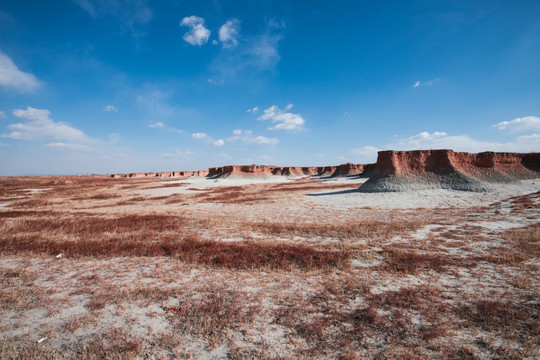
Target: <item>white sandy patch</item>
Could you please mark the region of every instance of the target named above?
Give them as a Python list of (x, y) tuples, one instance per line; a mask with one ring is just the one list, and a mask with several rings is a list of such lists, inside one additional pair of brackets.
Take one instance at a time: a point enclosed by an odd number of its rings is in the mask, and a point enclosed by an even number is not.
[(222, 187), (241, 186), (253, 184), (260, 184), (283, 183), (290, 182), (299, 178), (295, 177), (277, 176), (273, 176), (268, 178), (259, 177), (239, 178), (210, 179), (203, 177), (193, 177), (183, 180), (167, 182), (167, 184), (178, 183), (179, 187), (169, 187), (163, 188), (138, 190), (137, 193), (144, 195), (155, 196), (169, 196), (175, 194), (192, 194), (197, 191), (210, 189), (218, 187)]
[(31, 194), (36, 194), (45, 191), (51, 190), (51, 188), (30, 188), (22, 190)]
[(306, 200), (314, 203), (328, 206), (341, 208), (368, 207), (389, 209), (396, 208), (402, 209), (409, 208), (417, 208), (466, 207), (484, 206), (510, 197), (528, 194), (540, 191), (540, 181), (536, 179), (534, 180), (525, 180), (510, 184), (498, 184), (494, 185), (494, 191), (488, 192), (474, 192), (440, 189), (435, 189), (400, 192), (372, 193), (364, 193), (357, 191), (336, 191), (332, 192), (324, 191), (310, 194), (306, 196)]

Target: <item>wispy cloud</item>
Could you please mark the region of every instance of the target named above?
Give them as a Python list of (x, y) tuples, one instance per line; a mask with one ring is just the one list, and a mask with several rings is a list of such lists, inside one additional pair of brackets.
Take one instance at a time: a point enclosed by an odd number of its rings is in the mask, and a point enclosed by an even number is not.
[(223, 139), (219, 139), (213, 142), (214, 147), (215, 146), (224, 146), (225, 143)]
[(5, 112), (1, 111), (0, 112), (0, 118), (2, 119), (6, 117), (6, 116)]
[(538, 151), (538, 139), (540, 134), (534, 134), (521, 136), (504, 143), (474, 139), (467, 135), (450, 135), (445, 132), (436, 131), (432, 133), (423, 132), (407, 138), (399, 140), (386, 146), (388, 149), (401, 150), (432, 149), (451, 149), (455, 151), (475, 152), (492, 151), (523, 152)]
[(108, 106), (105, 106), (103, 110), (107, 112), (118, 112), (117, 108), (115, 106), (111, 105), (106, 105)]
[(226, 80), (235, 79), (241, 74), (266, 71), (273, 71), (281, 58), (278, 50), (278, 46), (281, 36), (277, 34), (266, 33), (265, 34), (248, 37), (239, 41), (234, 51), (222, 51), (212, 64), (211, 68), (216, 74), (212, 79), (211, 83), (215, 83), (219, 84)]
[(254, 108), (250, 109), (249, 108), (246, 112), (250, 113), (249, 112), (257, 113), (259, 109), (256, 105)]
[(254, 38), (252, 38), (244, 54), (245, 64), (262, 70), (273, 69), (277, 64), (281, 57), (278, 51), (278, 43), (282, 36), (265, 34)]
[(194, 155), (194, 152), (188, 149), (178, 149), (173, 153), (162, 153), (161, 156), (170, 157), (185, 157), (189, 156)]
[(15, 64), (7, 55), (0, 51), (0, 86), (23, 93), (30, 93), (36, 90), (40, 85), (40, 83), (34, 75), (20, 70)]
[(286, 24), (285, 21), (273, 19), (271, 19), (268, 21), (268, 25), (273, 28), (278, 29), (282, 29), (286, 28)]
[(224, 48), (230, 48), (235, 47), (239, 44), (237, 39), (240, 29), (240, 21), (234, 18), (229, 20), (224, 24), (223, 24), (219, 30), (219, 38)]
[(152, 128), (160, 128), (164, 127), (164, 123), (162, 122), (155, 122), (157, 123), (150, 124), (149, 127)]
[(277, 125), (269, 128), (269, 130), (297, 130), (302, 128), (305, 121), (303, 117), (299, 114), (295, 114), (290, 112), (285, 112), (290, 109), (294, 106), (290, 104), (285, 107), (285, 110), (281, 110), (275, 105), (272, 106), (264, 110), (264, 114), (257, 118), (262, 121), (270, 120)]
[(502, 130), (509, 130), (513, 132), (535, 130), (540, 130), (540, 117), (532, 116), (528, 116), (524, 117), (517, 118), (509, 121), (502, 121), (492, 126)]
[(46, 109), (36, 109), (29, 106), (26, 110), (18, 109), (13, 111), (13, 115), (18, 118), (27, 120), (26, 122), (7, 125), (11, 132), (7, 134), (0, 135), (0, 137), (18, 140), (28, 140), (51, 139), (66, 140), (74, 142), (88, 142), (90, 139), (82, 131), (62, 122), (55, 122), (49, 117), (50, 111)]
[(191, 134), (192, 138), (197, 139), (202, 139), (207, 138), (208, 135), (205, 133), (200, 132), (196, 132), (196, 133)]
[(90, 146), (81, 144), (69, 143), (55, 142), (57, 143), (49, 143), (45, 145), (46, 147), (59, 149), (64, 150), (68, 150), (83, 151), (87, 152), (89, 151), (93, 151), (93, 150)]
[(430, 86), (440, 81), (439, 77), (431, 80), (423, 82), (421, 81), (416, 81), (414, 85), (413, 84), (413, 88), (416, 88), (426, 86)]
[(239, 141), (244, 143), (255, 144), (265, 144), (274, 145), (278, 143), (280, 140), (274, 137), (271, 138), (263, 136), (254, 136), (251, 130), (246, 130), (238, 129), (233, 131), (233, 136), (226, 139), (230, 142), (237, 142)]
[(183, 39), (188, 43), (195, 46), (201, 46), (207, 42), (211, 34), (210, 30), (205, 27), (205, 19), (195, 16), (190, 16), (182, 19), (180, 23), (181, 26), (185, 26), (191, 28), (188, 32), (184, 34)]
[(136, 28), (141, 24), (148, 24), (152, 19), (153, 15), (145, 0), (72, 0), (77, 4), (93, 18), (112, 16), (117, 18), (123, 31), (127, 31), (136, 38), (140, 38), (144, 33)]

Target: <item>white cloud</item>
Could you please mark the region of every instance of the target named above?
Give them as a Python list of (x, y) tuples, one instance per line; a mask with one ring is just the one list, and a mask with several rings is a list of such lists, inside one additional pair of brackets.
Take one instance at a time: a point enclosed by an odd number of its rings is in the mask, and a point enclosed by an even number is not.
[(92, 151), (92, 148), (86, 145), (81, 144), (67, 143), (58, 142), (54, 143), (50, 143), (45, 145), (47, 147), (59, 149), (73, 150), (80, 151)]
[(474, 139), (466, 135), (449, 135), (444, 132), (436, 132), (432, 133), (422, 132), (418, 134), (408, 138), (400, 140), (387, 146), (386, 149), (401, 150), (440, 149), (450, 149), (456, 151), (473, 152), (473, 153), (486, 151), (511, 152), (525, 152), (538, 151), (538, 141), (539, 135), (535, 134), (517, 137), (511, 141), (504, 143), (493, 142)]
[(436, 131), (432, 133), (423, 132), (405, 139), (400, 140), (395, 143), (389, 145), (390, 149), (399, 150), (435, 149), (451, 149), (457, 151), (480, 152), (490, 150), (497, 150), (500, 144), (493, 143), (475, 140), (465, 135), (458, 135), (450, 136), (446, 133)]
[(252, 130), (248, 130), (236, 129), (237, 130), (233, 130), (233, 134), (236, 135), (240, 135), (244, 133), (249, 133), (250, 135), (251, 131)]
[(88, 142), (89, 138), (81, 131), (66, 124), (61, 122), (55, 122), (49, 118), (50, 112), (45, 109), (36, 109), (28, 106), (26, 110), (18, 109), (13, 111), (14, 116), (19, 118), (29, 120), (24, 123), (9, 124), (8, 127), (12, 133), (0, 135), (0, 137), (18, 140), (23, 140), (54, 139), (83, 142)]
[(223, 139), (220, 139), (213, 142), (214, 147), (215, 146), (223, 146), (225, 143)]
[(250, 113), (249, 112), (257, 113), (259, 109), (256, 105), (254, 108), (250, 109), (249, 108), (246, 112)]
[(540, 141), (540, 133), (533, 133), (535, 134), (519, 136), (518, 139), (526, 141), (532, 140), (533, 141)]
[(25, 93), (33, 92), (35, 90), (40, 86), (40, 83), (33, 74), (21, 71), (8, 56), (1, 52), (0, 53), (0, 86), (20, 92)]
[[(301, 129), (305, 121), (300, 114), (295, 114), (290, 112), (286, 112), (280, 109), (275, 105), (274, 105), (269, 108), (264, 110), (264, 114), (257, 118), (261, 121), (270, 120), (277, 125), (269, 128), (269, 130), (296, 130)], [(285, 110), (290, 110), (294, 106), (290, 104), (285, 107)]]
[(109, 105), (105, 106), (103, 110), (107, 112), (116, 112), (118, 111), (116, 107), (112, 105)]
[(284, 21), (280, 21), (272, 19), (271, 18), (268, 22), (268, 25), (273, 28), (278, 29), (286, 28), (286, 24)]
[(214, 85), (222, 85), (226, 82), (225, 81), (224, 79), (215, 79), (209, 78), (208, 81), (209, 84)]
[(185, 26), (191, 28), (188, 32), (184, 34), (183, 39), (188, 43), (195, 46), (195, 45), (200, 46), (206, 43), (210, 36), (211, 32), (204, 25), (205, 21), (204, 19), (196, 16), (190, 16), (182, 19), (180, 23), (181, 26)]
[(206, 133), (196, 132), (198, 133), (194, 133), (190, 136), (192, 136), (192, 138), (197, 139), (202, 139), (207, 137), (207, 134)]
[(0, 118), (2, 118), (2, 119), (6, 117), (6, 116), (5, 112), (1, 111), (0, 112)]
[(190, 156), (194, 154), (194, 152), (189, 150), (190, 149), (178, 149), (173, 153), (165, 153), (161, 154), (162, 156), (169, 157), (183, 157)]
[(246, 130), (238, 129), (233, 131), (234, 136), (227, 138), (228, 141), (233, 142), (240, 141), (245, 143), (254, 144), (277, 144), (280, 140), (276, 138), (270, 138), (262, 136), (253, 136), (251, 130)]
[(255, 137), (246, 139), (245, 142), (249, 143), (262, 144), (276, 144), (280, 141), (276, 138), (270, 138), (262, 136), (257, 136)]
[(239, 32), (240, 26), (240, 21), (234, 18), (227, 21), (219, 30), (219, 39), (222, 43), (224, 48), (229, 48), (237, 46), (238, 42), (237, 37)]
[(536, 130), (540, 129), (540, 117), (532, 116), (527, 116), (525, 117), (517, 118), (510, 121), (504, 121), (493, 125), (493, 127), (497, 127), (498, 129), (505, 130), (507, 129), (515, 132), (519, 131)]
[(353, 149), (351, 151), (357, 158), (359, 162), (364, 163), (371, 163), (376, 162), (378, 150), (379, 152), (381, 149), (371, 146), (364, 146), (359, 148)]
[(417, 88), (423, 86), (430, 86), (440, 81), (440, 79), (436, 78), (431, 80), (423, 82), (419, 81), (416, 81), (414, 85), (413, 84), (413, 88)]
[(149, 127), (152, 128), (159, 128), (164, 127), (164, 123), (162, 122), (155, 122), (157, 123), (150, 124)]

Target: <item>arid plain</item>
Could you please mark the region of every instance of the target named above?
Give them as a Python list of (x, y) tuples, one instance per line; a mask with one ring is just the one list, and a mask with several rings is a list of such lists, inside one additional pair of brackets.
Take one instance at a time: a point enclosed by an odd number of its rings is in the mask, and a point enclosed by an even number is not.
[(218, 177), (193, 176), (122, 178), (106, 176), (23, 177), (0, 179), (0, 354), (5, 358), (139, 358), (162, 359), (185, 358), (223, 359), (256, 358), (281, 359), (312, 358), (507, 359), (540, 358), (540, 178), (494, 184), (490, 191), (460, 191), (442, 188), (380, 193), (359, 191), (367, 177), (359, 176), (280, 175), (276, 176)]

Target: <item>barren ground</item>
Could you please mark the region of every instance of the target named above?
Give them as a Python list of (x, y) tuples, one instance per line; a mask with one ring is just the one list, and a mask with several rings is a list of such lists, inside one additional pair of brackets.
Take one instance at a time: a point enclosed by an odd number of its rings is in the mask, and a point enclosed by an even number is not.
[(355, 191), (365, 179), (273, 178), (269, 180), (246, 179), (213, 181), (201, 178), (171, 179), (116, 179), (89, 177), (0, 178), (0, 358), (148, 358), (153, 359), (196, 358), (204, 359), (247, 358), (288, 359), (307, 358), (513, 359), (540, 358), (540, 180), (499, 186), (495, 192), (423, 191), (404, 193), (364, 194)]

